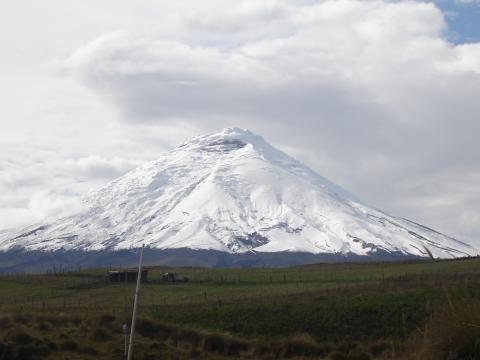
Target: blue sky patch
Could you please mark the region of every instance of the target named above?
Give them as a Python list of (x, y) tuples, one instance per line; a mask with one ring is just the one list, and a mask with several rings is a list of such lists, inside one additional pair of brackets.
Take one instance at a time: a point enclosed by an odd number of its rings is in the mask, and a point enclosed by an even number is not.
[(435, 2), (439, 8), (441, 8), (444, 13), (449, 26), (449, 31), (447, 34), (448, 40), (456, 44), (465, 43), (480, 42), (480, 1), (476, 0), (435, 0)]

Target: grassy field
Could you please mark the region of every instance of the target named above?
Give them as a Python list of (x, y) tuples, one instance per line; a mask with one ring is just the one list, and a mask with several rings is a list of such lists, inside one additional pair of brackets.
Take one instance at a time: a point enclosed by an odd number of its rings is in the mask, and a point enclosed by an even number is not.
[[(235, 269), (149, 268), (149, 280), (159, 279), (163, 272), (177, 272), (190, 277), (188, 283), (146, 283), (141, 288), (138, 328), (135, 346), (135, 359), (251, 359), (304, 358), (349, 359), (480, 359), (480, 258), (453, 261), (350, 264), (322, 264), (288, 268)], [(59, 359), (122, 359), (124, 339), (121, 328), (131, 317), (134, 283), (110, 284), (105, 277), (106, 269), (94, 269), (66, 273), (42, 275), (0, 275), (0, 360)]]

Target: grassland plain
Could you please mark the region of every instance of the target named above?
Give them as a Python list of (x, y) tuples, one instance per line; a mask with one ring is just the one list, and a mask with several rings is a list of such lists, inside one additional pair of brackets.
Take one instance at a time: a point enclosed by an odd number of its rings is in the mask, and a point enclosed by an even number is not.
[[(145, 283), (141, 291), (138, 328), (135, 346), (135, 359), (252, 359), (307, 358), (334, 359), (480, 359), (480, 258), (429, 262), (423, 261), (373, 263), (321, 264), (287, 268), (219, 269), (149, 267), (149, 280), (159, 279), (163, 272), (177, 272), (190, 277), (187, 283)], [(105, 268), (64, 272), (56, 269), (42, 275), (17, 274), (0, 276), (0, 360), (81, 359), (122, 359), (124, 339), (121, 327), (131, 317), (134, 283), (108, 283)]]

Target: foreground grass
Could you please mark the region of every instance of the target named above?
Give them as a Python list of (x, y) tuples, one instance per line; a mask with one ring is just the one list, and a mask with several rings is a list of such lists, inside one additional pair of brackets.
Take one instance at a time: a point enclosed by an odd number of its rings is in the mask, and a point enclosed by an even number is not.
[[(135, 352), (135, 359), (171, 358), (176, 359), (205, 358), (209, 359), (254, 358), (404, 359), (478, 359), (480, 319), (472, 314), (480, 314), (480, 259), (450, 261), (360, 264), (325, 264), (283, 269), (178, 269), (150, 268), (150, 279), (158, 278), (165, 271), (179, 272), (190, 277), (189, 283), (147, 284), (142, 286), (139, 324)], [(0, 277), (0, 359), (122, 359), (124, 338), (121, 329), (122, 323), (129, 323), (134, 284), (110, 284), (106, 282), (104, 268), (56, 275), (9, 275)]]

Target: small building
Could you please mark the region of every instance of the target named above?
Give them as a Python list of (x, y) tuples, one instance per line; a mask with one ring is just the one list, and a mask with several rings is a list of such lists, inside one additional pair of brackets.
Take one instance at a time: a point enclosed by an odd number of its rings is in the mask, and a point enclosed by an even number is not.
[(174, 282), (188, 282), (189, 280), (189, 278), (183, 275), (176, 273), (165, 273), (162, 275), (162, 279), (163, 281)]
[[(110, 282), (137, 282), (138, 270), (134, 269), (127, 269), (125, 270), (113, 270), (108, 272), (108, 277)], [(141, 275), (141, 282), (146, 282), (148, 278), (148, 270), (144, 269), (143, 268)]]

